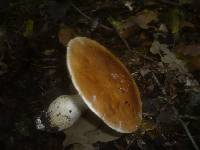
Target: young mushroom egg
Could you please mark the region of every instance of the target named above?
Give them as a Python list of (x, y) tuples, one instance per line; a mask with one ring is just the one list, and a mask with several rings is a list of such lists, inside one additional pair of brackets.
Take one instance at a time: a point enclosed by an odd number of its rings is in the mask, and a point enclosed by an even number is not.
[(61, 95), (63, 96), (60, 96), (50, 104), (50, 105), (47, 112), (49, 116), (51, 125), (51, 127), (59, 127), (58, 131), (59, 130), (62, 130), (69, 127), (75, 123), (81, 115), (81, 111), (77, 106), (74, 101), (70, 99), (70, 97), (66, 95)]

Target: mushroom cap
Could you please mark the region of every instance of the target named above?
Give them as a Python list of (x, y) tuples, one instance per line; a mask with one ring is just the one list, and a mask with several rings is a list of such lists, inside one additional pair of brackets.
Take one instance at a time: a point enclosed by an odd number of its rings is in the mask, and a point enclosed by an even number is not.
[(67, 63), (68, 69), (75, 87), (84, 101), (93, 112), (100, 118), (110, 127), (115, 130), (122, 133), (130, 133), (136, 130), (141, 122), (142, 116), (142, 107), (140, 95), (138, 88), (135, 82), (126, 68), (112, 53), (103, 46), (97, 42), (88, 38), (84, 37), (76, 37), (68, 42), (67, 53)]

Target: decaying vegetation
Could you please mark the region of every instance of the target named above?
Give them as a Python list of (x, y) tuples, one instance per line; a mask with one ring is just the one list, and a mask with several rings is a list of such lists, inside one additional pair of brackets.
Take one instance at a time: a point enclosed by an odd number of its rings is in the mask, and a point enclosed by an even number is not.
[[(198, 150), (200, 145), (200, 85), (200, 3), (196, 0), (99, 0), (95, 1), (89, 0), (68, 0), (11, 0), (4, 2), (0, 2), (0, 87), (0, 149), (38, 150), (81, 149), (81, 144), (101, 150), (122, 149), (128, 150), (135, 149), (149, 150), (153, 149), (160, 150), (172, 149), (189, 150), (193, 149)], [(136, 81), (141, 92), (143, 105), (143, 121), (140, 128), (136, 133), (123, 135), (113, 141), (107, 142), (92, 139), (82, 141), (77, 141), (76, 144), (66, 144), (65, 134), (61, 132), (55, 133), (50, 133), (39, 131), (35, 128), (35, 118), (41, 111), (46, 109), (53, 99), (62, 94), (74, 94), (75, 92), (67, 71), (65, 58), (66, 46), (69, 40), (76, 36), (84, 36), (89, 37), (98, 41), (110, 49), (128, 68), (132, 76)]]

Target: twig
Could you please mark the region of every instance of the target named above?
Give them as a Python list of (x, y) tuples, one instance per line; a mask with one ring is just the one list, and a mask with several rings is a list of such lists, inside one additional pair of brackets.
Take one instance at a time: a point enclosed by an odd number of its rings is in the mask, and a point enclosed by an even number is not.
[(131, 49), (127, 41), (127, 40), (122, 37), (117, 29), (114, 24), (110, 21), (109, 20), (110, 23), (117, 33), (117, 34), (126, 47), (130, 52), (131, 50)]
[(5, 42), (6, 44), (10, 51), (11, 49), (12, 51), (12, 48), (8, 40), (5, 40)]
[(92, 19), (80, 10), (77, 6), (72, 3), (71, 2), (71, 6), (84, 17), (89, 20), (93, 20)]
[(158, 86), (161, 90), (163, 94), (163, 95), (167, 95), (166, 91), (161, 85), (158, 79), (155, 75), (156, 74), (152, 73), (153, 78)]
[(179, 116), (182, 118), (194, 120), (200, 120), (200, 117), (187, 115), (182, 115), (184, 116)]
[(118, 35), (122, 41), (129, 51), (131, 51), (131, 49), (126, 39), (125, 39), (121, 36), (119, 34), (117, 30)]
[[(180, 117), (181, 116), (177, 115), (178, 116), (178, 119), (183, 127), (186, 133), (193, 145), (195, 149), (195, 150), (199, 150), (199, 148), (191, 134), (187, 126), (184, 122)], [(177, 110), (173, 105), (172, 108), (176, 114), (178, 114), (178, 111)]]
[[(71, 6), (84, 17), (89, 20), (91, 21), (93, 19), (87, 15), (80, 10), (77, 6), (72, 3), (71, 2)], [(132, 50), (131, 49), (127, 41), (122, 37), (120, 35), (116, 28), (112, 25), (115, 30), (116, 30), (118, 35), (124, 44), (127, 48), (128, 50)], [(101, 24), (99, 24), (99, 26), (107, 30), (112, 31), (113, 31), (113, 29), (105, 25)]]
[[(75, 4), (71, 3), (71, 6), (79, 13), (84, 17), (89, 20), (92, 21), (92, 18), (87, 15), (78, 8)], [(113, 31), (113, 29), (103, 24), (99, 23), (99, 26), (109, 31)]]
[[(184, 129), (188, 137), (193, 145), (193, 147), (196, 149), (194, 150), (199, 150), (199, 148), (191, 134), (187, 126), (181, 118), (178, 113), (177, 109), (173, 106), (172, 105), (172, 110), (173, 108), (174, 112), (178, 117), (179, 122), (180, 122)], [(155, 75), (156, 74), (152, 73), (154, 79), (157, 84), (161, 90), (164, 95), (168, 94), (167, 93), (166, 90), (162, 87), (159, 81)]]
[(101, 27), (109, 31), (113, 31), (113, 29), (103, 24), (99, 24), (100, 26)]
[(154, 62), (156, 61), (150, 57), (147, 56), (139, 53), (137, 53), (138, 55), (139, 56), (149, 61)]

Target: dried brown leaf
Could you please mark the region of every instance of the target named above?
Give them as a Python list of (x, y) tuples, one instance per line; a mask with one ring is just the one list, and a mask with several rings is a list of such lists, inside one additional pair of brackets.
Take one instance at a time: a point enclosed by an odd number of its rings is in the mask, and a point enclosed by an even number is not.
[(133, 21), (141, 28), (144, 29), (148, 29), (149, 26), (147, 25), (153, 21), (156, 21), (158, 18), (157, 12), (156, 14), (154, 11), (148, 10), (142, 10), (144, 11), (140, 12), (133, 17)]
[(137, 31), (139, 28), (144, 29), (148, 29), (149, 27), (149, 25), (147, 25), (153, 21), (157, 21), (158, 20), (158, 16), (156, 12), (150, 10), (146, 10), (146, 9), (142, 11), (136, 14), (136, 15), (129, 18), (123, 21), (119, 21), (112, 19), (114, 18), (109, 18), (109, 20), (111, 23), (117, 30), (120, 35), (121, 36), (126, 39), (127, 38), (133, 33), (137, 32)]
[(121, 134), (119, 133), (114, 132), (114, 131), (103, 124), (101, 120), (98, 118), (92, 113), (88, 111), (84, 116), (80, 118), (78, 122), (71, 127), (67, 129), (64, 131), (65, 135), (65, 139), (63, 143), (64, 146), (68, 145), (73, 144), (73, 150), (94, 150), (93, 144), (98, 141), (105, 142), (111, 141), (116, 139), (120, 137)]
[(200, 45), (198, 42), (197, 44), (193, 44), (187, 45), (181, 44), (177, 46), (176, 45), (176, 49), (175, 47), (177, 53), (183, 57), (183, 59), (186, 59), (189, 66), (189, 69), (192, 70), (200, 70)]
[(154, 40), (150, 49), (150, 52), (155, 55), (155, 54), (159, 54), (161, 58), (161, 61), (166, 64), (168, 64), (169, 67), (173, 70), (179, 70), (179, 72), (186, 73), (188, 72), (187, 68), (185, 67), (185, 63), (181, 60), (176, 57), (176, 55), (169, 50), (168, 45), (164, 44), (160, 44), (157, 40)]
[(189, 45), (181, 44), (177, 46), (175, 47), (177, 48), (175, 48), (178, 53), (183, 55), (186, 56), (199, 56), (200, 54), (200, 43), (196, 43), (198, 44), (191, 44)]

